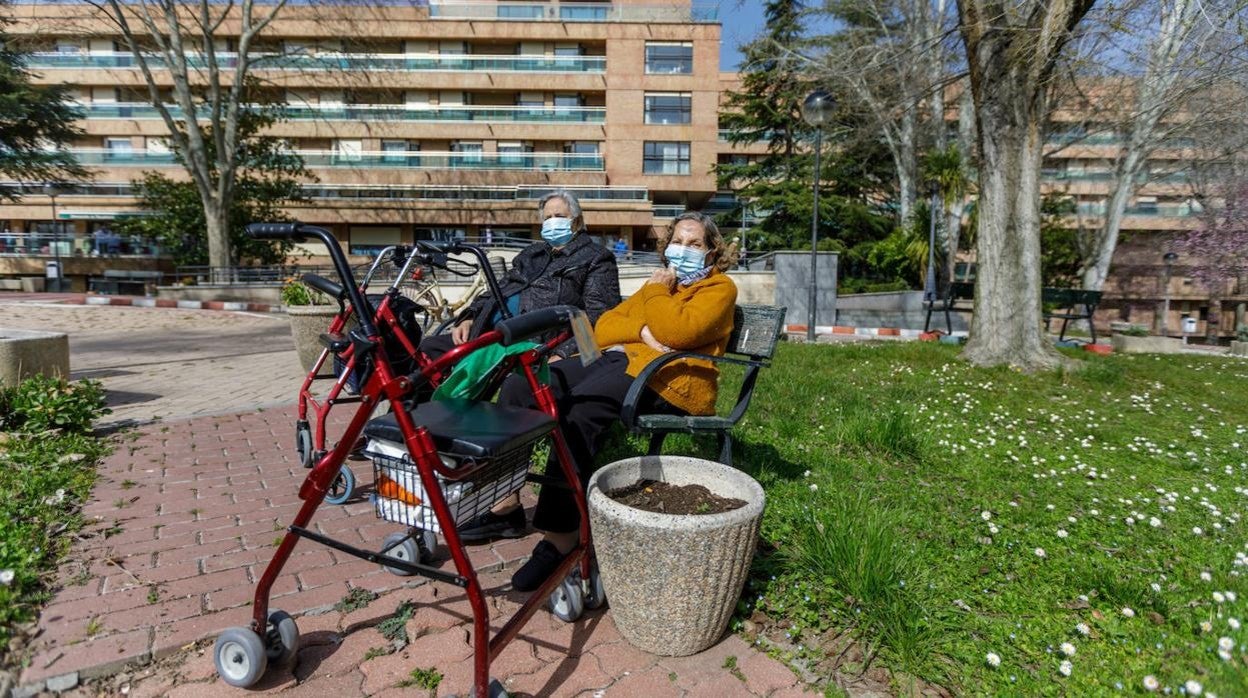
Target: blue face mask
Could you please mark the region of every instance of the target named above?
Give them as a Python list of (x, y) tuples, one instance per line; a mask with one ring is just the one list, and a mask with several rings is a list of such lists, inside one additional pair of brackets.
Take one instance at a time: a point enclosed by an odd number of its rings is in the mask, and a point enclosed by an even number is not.
[(543, 221), (541, 231), (542, 238), (553, 246), (558, 247), (565, 245), (574, 237), (575, 233), (572, 229), (572, 220), (568, 218), (552, 217)]
[(665, 250), (664, 255), (675, 272), (681, 277), (702, 270), (705, 266), (706, 251), (677, 244), (669, 244)]

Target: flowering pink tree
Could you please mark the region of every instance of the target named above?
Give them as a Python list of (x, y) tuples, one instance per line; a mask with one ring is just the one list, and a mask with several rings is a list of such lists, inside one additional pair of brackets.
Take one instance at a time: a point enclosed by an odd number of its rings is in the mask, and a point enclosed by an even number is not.
[[(1229, 293), (1234, 293), (1237, 285), (1239, 294), (1248, 294), (1248, 180), (1241, 179), (1225, 188), (1224, 207), (1210, 206), (1202, 216), (1201, 226), (1180, 236), (1176, 241), (1176, 251), (1183, 256), (1188, 267), (1188, 274), (1210, 292), (1210, 335), (1215, 334), (1222, 299)], [(1243, 321), (1237, 317), (1236, 323)]]

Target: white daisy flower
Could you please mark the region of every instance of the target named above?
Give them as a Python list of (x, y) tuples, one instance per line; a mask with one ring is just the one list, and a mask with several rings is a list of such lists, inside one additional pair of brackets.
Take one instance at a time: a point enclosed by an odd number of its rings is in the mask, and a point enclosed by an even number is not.
[(992, 652), (988, 652), (986, 655), (986, 660), (987, 664), (993, 668), (999, 667), (1001, 660), (1000, 656)]
[(1241, 626), (1240, 622), (1237, 618), (1231, 617), (1233, 618), (1228, 618), (1227, 623), (1229, 627), (1233, 630), (1239, 630)]
[(1043, 548), (1037, 547), (1034, 551), (1035, 555), (1041, 558), (1045, 558), (1047, 554)]
[(1071, 662), (1067, 660), (1068, 661), (1062, 661), (1059, 667), (1059, 672), (1064, 676), (1070, 676), (1072, 672), (1073, 666)]
[(1156, 517), (1151, 517), (1149, 521), (1150, 526), (1156, 528), (1161, 527), (1162, 523), (1160, 519)]
[(1212, 631), (1212, 623), (1209, 621), (1202, 621), (1199, 625), (1201, 631), (1206, 633)]
[(1227, 637), (1221, 637), (1218, 642), (1219, 649), (1230, 652), (1233, 648), (1234, 650), (1235, 642), (1231, 638)]
[(1064, 539), (1068, 537), (1068, 532), (1064, 529), (1058, 529), (1056, 533), (1058, 537)]
[(1211, 574), (1207, 571), (1202, 571), (1199, 576), (1201, 580), (1207, 582), (1211, 582), (1212, 578)]
[(1212, 595), (1213, 600), (1217, 603), (1221, 603), (1225, 602), (1226, 598), (1221, 592), (1214, 591)]
[(1188, 680), (1184, 685), (1188, 695), (1197, 696), (1201, 695), (1203, 692), (1203, 688), (1202, 684), (1195, 680)]
[(1203, 531), (1201, 527), (1197, 526), (1192, 529), (1193, 534), (1198, 535), (1203, 535)]
[(1070, 657), (1076, 655), (1076, 648), (1072, 643), (1066, 642), (1060, 645), (1060, 651), (1066, 656)]
[(813, 483), (809, 486), (809, 489), (813, 492), (817, 491), (818, 489), (818, 485)]
[(1121, 610), (1122, 615), (1128, 618), (1131, 618), (1135, 616), (1134, 610), (1129, 607), (1123, 607)]
[(1151, 674), (1143, 677), (1143, 687), (1148, 691), (1155, 691), (1159, 688), (1160, 684), (1157, 678)]
[(1233, 603), (1237, 600), (1237, 596), (1235, 592), (1231, 591), (1225, 591), (1224, 593), (1227, 601)]
[(992, 518), (992, 514), (989, 511), (985, 510), (980, 513), (981, 520), (988, 521)]
[(0, 585), (8, 586), (15, 579), (15, 572), (11, 569), (0, 570)]
[(1075, 627), (1076, 631), (1082, 635), (1086, 636), (1090, 636), (1090, 628), (1087, 624), (1080, 622)]

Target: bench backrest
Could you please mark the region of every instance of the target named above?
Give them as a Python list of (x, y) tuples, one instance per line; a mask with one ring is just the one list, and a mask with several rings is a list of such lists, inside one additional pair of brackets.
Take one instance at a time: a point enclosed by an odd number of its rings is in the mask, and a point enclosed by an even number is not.
[(787, 308), (761, 305), (737, 305), (734, 310), (733, 329), (726, 348), (726, 353), (768, 359), (772, 358), (780, 338)]
[(1042, 293), (1042, 302), (1051, 303), (1064, 307), (1079, 304), (1098, 305), (1103, 292), (1094, 290), (1055, 288), (1043, 288)]
[(111, 279), (142, 279), (146, 280), (153, 279), (159, 279), (163, 277), (163, 272), (148, 270), (114, 270), (110, 269), (103, 271), (103, 277)]

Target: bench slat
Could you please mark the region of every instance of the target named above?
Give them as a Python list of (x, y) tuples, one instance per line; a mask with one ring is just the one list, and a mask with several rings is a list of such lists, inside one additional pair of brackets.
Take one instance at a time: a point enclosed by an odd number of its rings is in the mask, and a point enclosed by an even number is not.
[(786, 309), (771, 306), (753, 305), (737, 305), (734, 311), (733, 329), (726, 348), (726, 353), (761, 357), (770, 359), (774, 354), (776, 346), (781, 335)]

